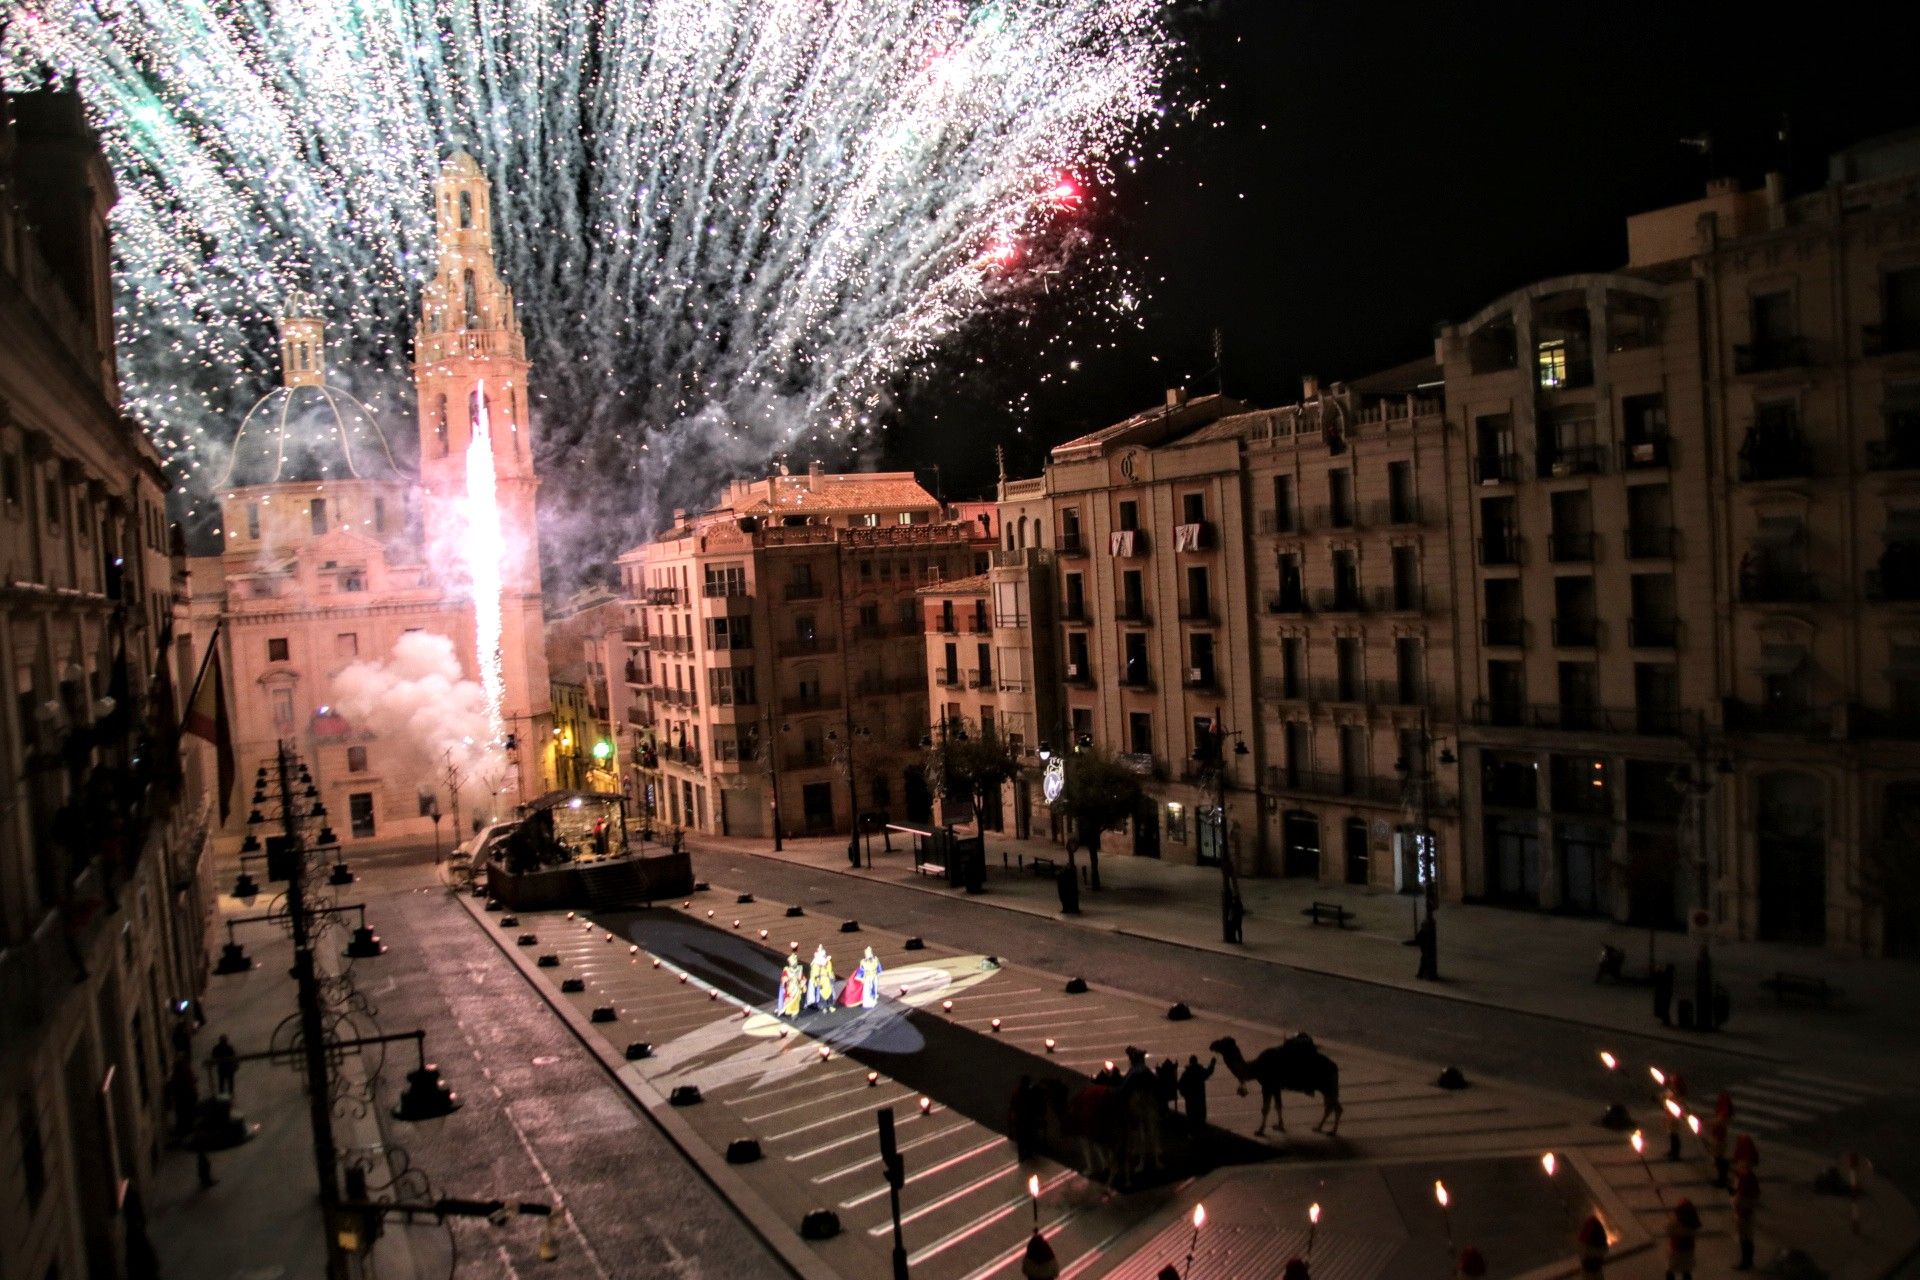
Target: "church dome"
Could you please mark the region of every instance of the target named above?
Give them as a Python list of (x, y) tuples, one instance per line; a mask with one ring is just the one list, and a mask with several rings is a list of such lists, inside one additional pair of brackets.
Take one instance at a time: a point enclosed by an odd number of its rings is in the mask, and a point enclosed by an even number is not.
[(324, 337), (322, 326), (305, 297), (293, 296), (279, 326), (284, 383), (262, 396), (244, 416), (220, 488), (334, 480), (405, 481), (374, 413), (352, 396), (327, 385), (324, 376)]

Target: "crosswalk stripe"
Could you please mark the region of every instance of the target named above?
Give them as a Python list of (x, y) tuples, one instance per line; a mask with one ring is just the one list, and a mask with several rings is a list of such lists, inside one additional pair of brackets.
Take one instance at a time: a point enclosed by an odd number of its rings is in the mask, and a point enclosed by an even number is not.
[[(874, 1104), (864, 1104), (850, 1110), (838, 1112), (790, 1130), (768, 1135), (768, 1141), (783, 1140), (818, 1128), (864, 1115), (874, 1109)], [(910, 1092), (881, 1097), (877, 1101), (878, 1105), (890, 1105), (908, 1100), (916, 1095)]]
[[(1028, 1203), (1028, 1196), (1023, 1192), (1005, 1201), (986, 1214), (934, 1241), (909, 1256), (909, 1265), (915, 1265), (938, 1254), (954, 1244), (990, 1227)], [(1043, 1195), (1075, 1175), (1072, 1170), (1065, 1170), (1042, 1184), (1041, 1191)]]
[(1734, 1127), (1738, 1128), (1749, 1116), (1764, 1116), (1791, 1124), (1818, 1119), (1821, 1113), (1785, 1107), (1770, 1103), (1760, 1103), (1748, 1101), (1741, 1104), (1736, 1110)]
[[(931, 1177), (971, 1160), (976, 1156), (1004, 1145), (1005, 1140), (996, 1135), (988, 1141), (936, 1163), (917, 1170), (904, 1179), (904, 1185), (909, 1185), (926, 1178)], [(850, 1210), (889, 1193), (889, 1186), (884, 1183), (879, 1187), (853, 1198), (840, 1202), (840, 1207)]]
[(1867, 1096), (1872, 1096), (1872, 1091), (1864, 1089), (1857, 1081), (1843, 1080), (1797, 1068), (1783, 1068), (1773, 1074), (1796, 1079), (1810, 1081), (1823, 1087), (1843, 1092), (1852, 1092)]
[[(899, 1220), (903, 1226), (935, 1212), (977, 1191), (991, 1186), (1019, 1168), (1018, 1159), (1005, 1162), (988, 1173), (961, 1187), (902, 1214)], [(877, 1237), (891, 1233), (891, 1223), (883, 1223), (868, 1230), (871, 1235)], [(1013, 1203), (1017, 1203), (1026, 1196), (1021, 1195)]]
[(1784, 1078), (1796, 1087), (1805, 1088), (1807, 1083), (1815, 1086), (1821, 1093), (1845, 1100), (1850, 1103), (1866, 1102), (1882, 1095), (1878, 1091), (1829, 1079), (1812, 1074), (1793, 1071), (1776, 1072), (1776, 1078)]
[[(817, 1176), (811, 1180), (816, 1184), (823, 1184), (883, 1163), (883, 1158), (876, 1154)], [(972, 1121), (963, 1121), (949, 1127), (898, 1145), (897, 1150), (904, 1153), (971, 1127)]]

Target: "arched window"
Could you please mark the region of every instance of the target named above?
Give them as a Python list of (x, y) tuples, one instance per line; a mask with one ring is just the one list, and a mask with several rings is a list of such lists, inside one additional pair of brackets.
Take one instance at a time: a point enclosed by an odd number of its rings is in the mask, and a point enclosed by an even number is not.
[(448, 399), (444, 392), (437, 397), (434, 428), (437, 447), (437, 456), (446, 457), (450, 451), (448, 408)]
[(479, 313), (476, 284), (473, 271), (470, 267), (463, 272), (464, 313), (465, 317), (464, 327), (470, 329), (479, 327)]
[(1040, 547), (1045, 545), (1043, 531), (1043, 523), (1037, 516), (1034, 521), (1033, 530), (1033, 546)]
[(1003, 529), (1007, 552), (1011, 552), (1015, 549), (1014, 544), (1014, 532), (1012, 526), (1004, 526)]
[(1027, 546), (1027, 518), (1023, 514), (1018, 521), (1018, 532), (1016, 546), (1022, 550)]
[(461, 229), (469, 229), (472, 225), (472, 200), (470, 192), (464, 190), (459, 193), (459, 225)]

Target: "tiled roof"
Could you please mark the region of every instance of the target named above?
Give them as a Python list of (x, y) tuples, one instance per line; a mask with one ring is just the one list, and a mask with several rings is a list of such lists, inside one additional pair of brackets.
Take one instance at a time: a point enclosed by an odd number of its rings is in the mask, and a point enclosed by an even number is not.
[(1249, 406), (1221, 395), (1197, 396), (1176, 407), (1162, 405), (1146, 410), (1127, 419), (1055, 446), (1050, 452), (1053, 457), (1085, 450), (1109, 443), (1134, 443), (1133, 437), (1141, 437), (1138, 441), (1151, 447), (1167, 443), (1223, 415), (1244, 412)]
[(918, 589), (917, 594), (930, 596), (986, 594), (990, 588), (990, 579), (988, 574), (979, 574), (964, 578), (935, 583)]
[(855, 513), (907, 509), (937, 509), (940, 502), (913, 479), (911, 473), (857, 473), (849, 474), (793, 475), (777, 476), (736, 486), (728, 495), (729, 505), (739, 514), (770, 514), (774, 515), (849, 512)]

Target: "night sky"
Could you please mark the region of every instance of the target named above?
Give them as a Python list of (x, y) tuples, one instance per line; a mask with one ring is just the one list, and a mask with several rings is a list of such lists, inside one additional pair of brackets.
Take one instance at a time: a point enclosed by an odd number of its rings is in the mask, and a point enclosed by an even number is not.
[(1174, 98), (1203, 100), (1205, 110), (1149, 139), (1145, 160), (1114, 186), (1091, 193), (1088, 223), (1143, 286), (1142, 329), (1086, 321), (1084, 301), (1068, 285), (1021, 315), (991, 322), (903, 393), (885, 463), (895, 467), (939, 465), (945, 497), (981, 496), (993, 477), (991, 442), (1005, 442), (1013, 474), (1035, 474), (1051, 444), (1151, 406), (1171, 384), (1213, 390), (1211, 331), (1223, 331), (1226, 391), (1261, 405), (1297, 399), (1301, 373), (1345, 380), (1431, 353), (1431, 331), (1536, 278), (1622, 265), (1625, 215), (1699, 196), (1709, 164), (1680, 139), (1711, 134), (1714, 170), (1755, 186), (1768, 168), (1787, 168), (1790, 194), (1822, 185), (1828, 153), (1869, 136), (1920, 125), (1920, 21), (1912, 4), (1804, 6), (1787, 19), (1779, 6), (1342, 4), (1215, 0), (1182, 11), (1186, 51)]

